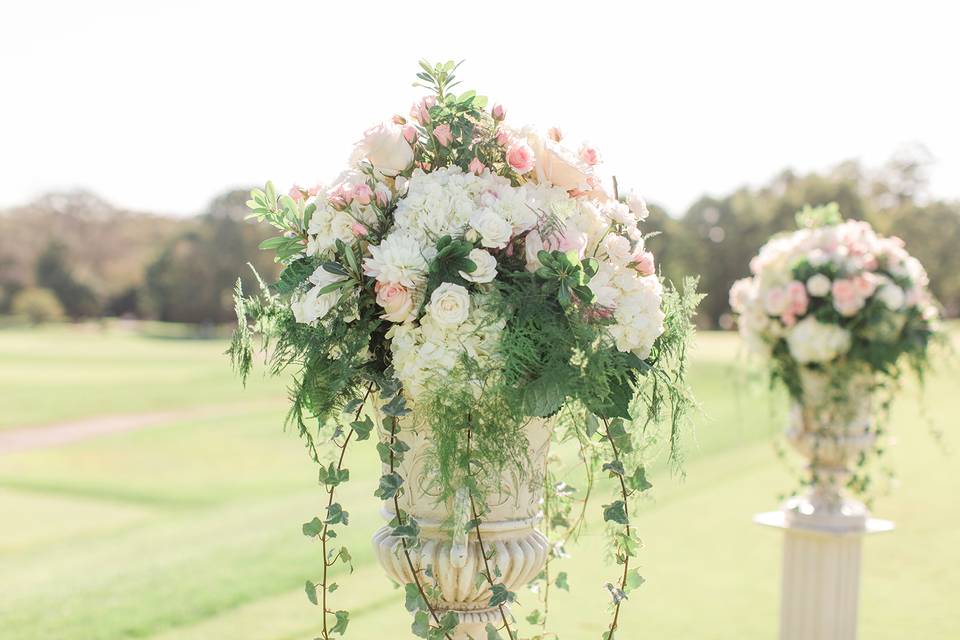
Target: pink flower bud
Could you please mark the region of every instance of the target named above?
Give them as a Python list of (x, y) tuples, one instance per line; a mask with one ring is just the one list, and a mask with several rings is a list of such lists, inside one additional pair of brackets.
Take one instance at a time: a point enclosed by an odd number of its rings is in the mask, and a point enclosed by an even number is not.
[(563, 137), (562, 131), (557, 127), (552, 127), (547, 130), (547, 135), (549, 139), (555, 142), (560, 142)]
[(476, 175), (480, 175), (486, 166), (477, 158), (474, 158), (469, 164), (468, 168), (470, 172), (474, 173)]
[(498, 128), (496, 135), (496, 141), (498, 145), (505, 148), (509, 146), (511, 142), (512, 138), (509, 132), (502, 128)]
[(352, 191), (353, 198), (361, 205), (365, 206), (370, 203), (373, 192), (367, 184), (363, 183), (361, 184), (355, 185)]
[(600, 162), (600, 155), (598, 150), (594, 147), (586, 143), (581, 146), (579, 152), (579, 156), (582, 161), (588, 165), (593, 166)]
[(351, 230), (354, 236), (359, 237), (365, 237), (368, 233), (368, 229), (362, 224), (357, 222), (351, 225)]
[(506, 111), (504, 107), (500, 104), (496, 104), (492, 110), (492, 115), (495, 121), (501, 121), (505, 119), (506, 115)]
[(449, 125), (445, 124), (441, 124), (434, 128), (433, 133), (439, 144), (444, 147), (448, 146), (453, 139), (453, 136)]
[(649, 276), (655, 274), (655, 266), (654, 257), (652, 253), (648, 251), (644, 251), (635, 258), (634, 264), (637, 271), (643, 276)]
[(394, 115), (392, 118), (392, 122), (395, 124), (401, 125), (406, 124), (406, 119), (403, 117), (399, 115)]
[(416, 140), (418, 136), (416, 128), (412, 125), (405, 125), (402, 130), (402, 134), (404, 138), (409, 144), (413, 144)]
[(302, 188), (296, 185), (292, 186), (287, 194), (295, 201), (300, 202), (304, 197), (304, 192)]

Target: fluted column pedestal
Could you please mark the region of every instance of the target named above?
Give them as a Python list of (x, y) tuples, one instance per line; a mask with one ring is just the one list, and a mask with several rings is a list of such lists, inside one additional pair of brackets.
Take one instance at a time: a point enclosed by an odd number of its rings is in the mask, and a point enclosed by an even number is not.
[(819, 521), (811, 517), (792, 517), (793, 512), (785, 510), (756, 514), (754, 521), (759, 524), (782, 529), (785, 537), (784, 541), (780, 619), (780, 640), (855, 640), (857, 636), (857, 616), (861, 567), (861, 549), (863, 537), (869, 534), (890, 531), (894, 528), (893, 522), (867, 517), (852, 516), (846, 524), (836, 517)]

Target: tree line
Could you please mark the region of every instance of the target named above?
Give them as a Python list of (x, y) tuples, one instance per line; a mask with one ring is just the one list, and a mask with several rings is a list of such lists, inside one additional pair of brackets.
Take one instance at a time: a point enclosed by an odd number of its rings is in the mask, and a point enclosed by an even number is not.
[[(118, 210), (89, 192), (49, 194), (28, 205), (0, 212), (0, 314), (14, 314), (38, 321), (63, 317), (77, 319), (117, 316), (202, 324), (223, 324), (233, 319), (231, 292), (239, 274), (247, 291), (257, 286), (248, 262), (267, 279), (275, 278), (278, 268), (257, 246), (271, 231), (245, 220), (247, 190), (231, 190), (214, 199), (200, 216), (181, 218)], [(880, 169), (870, 169), (850, 160), (827, 171), (802, 174), (785, 170), (760, 187), (743, 187), (721, 197), (703, 196), (678, 217), (653, 204), (643, 230), (657, 234), (647, 240), (665, 277), (680, 283), (684, 274), (701, 273), (700, 290), (708, 294), (701, 307), (699, 322), (706, 327), (730, 327), (727, 292), (733, 281), (748, 274), (749, 260), (772, 233), (794, 228), (794, 213), (804, 205), (837, 202), (846, 217), (869, 220), (881, 233), (903, 237), (909, 251), (927, 266), (933, 291), (951, 317), (960, 313), (960, 201), (936, 200), (927, 195), (926, 157), (914, 150), (897, 156)]]

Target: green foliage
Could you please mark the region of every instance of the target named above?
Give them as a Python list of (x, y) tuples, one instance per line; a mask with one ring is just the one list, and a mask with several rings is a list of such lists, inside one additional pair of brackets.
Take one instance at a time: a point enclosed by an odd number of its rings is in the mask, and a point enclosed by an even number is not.
[(61, 319), (65, 316), (63, 307), (54, 292), (48, 289), (40, 288), (28, 288), (19, 292), (14, 296), (11, 306), (11, 312), (15, 315), (25, 317), (33, 326)]

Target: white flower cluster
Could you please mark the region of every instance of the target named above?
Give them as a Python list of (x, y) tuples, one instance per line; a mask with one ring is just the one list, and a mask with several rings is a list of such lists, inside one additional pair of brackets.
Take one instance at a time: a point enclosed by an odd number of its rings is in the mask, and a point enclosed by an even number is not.
[[(899, 238), (878, 236), (867, 222), (847, 221), (842, 223), (802, 229), (773, 237), (749, 264), (753, 276), (736, 282), (730, 290), (730, 306), (738, 316), (739, 330), (749, 348), (767, 355), (780, 338), (785, 339), (792, 358), (803, 364), (828, 362), (849, 351), (853, 338), (846, 320), (856, 317), (874, 300), (881, 304), (887, 318), (873, 321), (887, 327), (887, 339), (896, 339), (896, 330), (890, 336), (889, 327), (901, 328), (907, 313), (914, 309), (923, 319), (932, 319), (937, 312), (927, 289), (928, 279), (922, 265), (905, 251), (903, 243)], [(867, 331), (866, 323), (855, 323), (859, 330)]]

